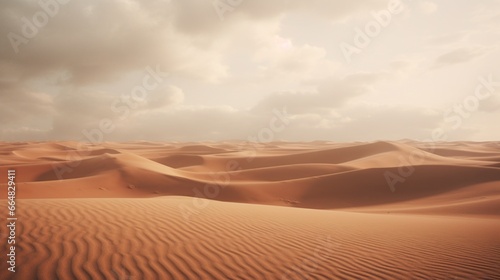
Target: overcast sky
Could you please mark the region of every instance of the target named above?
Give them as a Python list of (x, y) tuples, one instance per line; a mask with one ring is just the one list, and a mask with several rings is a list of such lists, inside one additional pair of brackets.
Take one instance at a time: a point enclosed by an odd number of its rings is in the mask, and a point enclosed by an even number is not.
[(317, 0), (153, 0), (149, 1), (119, 0), (50, 0), (34, 1), (6, 0), (0, 2), (0, 107), (0, 141), (89, 140), (118, 141), (138, 140), (179, 141), (233, 140), (237, 139), (305, 141), (317, 140), (360, 141), (407, 139), (423, 140), (500, 140), (500, 98), (500, 0), (463, 1), (449, 0), (359, 0), (355, 1)]

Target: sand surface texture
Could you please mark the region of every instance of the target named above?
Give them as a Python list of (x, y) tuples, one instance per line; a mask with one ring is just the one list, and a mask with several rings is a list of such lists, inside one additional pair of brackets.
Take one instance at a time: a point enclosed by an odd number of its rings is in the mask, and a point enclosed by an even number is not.
[(7, 271), (7, 227), (0, 227), (1, 260), (0, 279), (363, 279), (500, 279), (500, 142), (421, 143), (409, 141), (338, 144), (332, 142), (249, 144), (234, 141), (213, 143), (160, 143), (144, 142), (84, 144), (74, 142), (0, 143), (0, 207), (7, 221), (7, 169), (16, 169), (16, 214), (18, 218), (16, 232), (16, 273)]

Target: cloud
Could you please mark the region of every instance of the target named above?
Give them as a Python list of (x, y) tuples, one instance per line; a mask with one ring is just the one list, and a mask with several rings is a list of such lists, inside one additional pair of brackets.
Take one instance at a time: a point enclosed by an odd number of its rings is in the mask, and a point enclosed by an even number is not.
[(161, 88), (148, 93), (148, 96), (145, 101), (145, 105), (141, 109), (141, 110), (149, 111), (157, 109), (164, 109), (174, 105), (178, 105), (183, 103), (184, 99), (184, 94), (181, 88), (169, 85)]
[(54, 116), (51, 118), (52, 122), (50, 130), (47, 131), (47, 134), (55, 139), (61, 139), (65, 140), (72, 139), (79, 139), (83, 138), (82, 134), (82, 130), (88, 128), (98, 127), (100, 120), (107, 119), (116, 118), (110, 107), (114, 97), (104, 92), (73, 91), (67, 89), (61, 94), (54, 97)]
[[(45, 11), (37, 3), (26, 1), (15, 2), (3, 0), (1, 4), (0, 34), (14, 33), (23, 37), (23, 30), (32, 30), (35, 36), (26, 43), (15, 44), (19, 51), (16, 55), (9, 39), (3, 40), (0, 46), (3, 51), (0, 54), (0, 75), (4, 77), (20, 77), (26, 79), (43, 76), (59, 71), (68, 73), (70, 83), (82, 84), (107, 81), (119, 78), (122, 74), (151, 65), (160, 64), (165, 71), (213, 82), (217, 82), (228, 75), (221, 53), (229, 47), (231, 38), (240, 26), (255, 26), (260, 29), (259, 24), (286, 12), (301, 10), (320, 13), (333, 18), (339, 18), (360, 10), (366, 5), (376, 7), (379, 1), (371, 1), (365, 0), (347, 4), (341, 1), (331, 1), (317, 0), (306, 5), (301, 1), (265, 1), (261, 0), (247, 1), (237, 8), (230, 24), (220, 21), (211, 2), (190, 0), (180, 1), (126, 1), (114, 0), (104, 1), (91, 0), (83, 2), (74, 1), (58, 6), (58, 12), (48, 18), (47, 23), (40, 27), (33, 23), (34, 14)], [(251, 18), (253, 24), (247, 24)]]
[(435, 69), (447, 66), (468, 62), (477, 58), (485, 54), (488, 51), (484, 48), (477, 47), (473, 48), (469, 48), (463, 47), (464, 48), (459, 48), (441, 55), (437, 57), (434, 61), (432, 68)]
[(182, 107), (174, 110), (166, 111), (159, 111), (154, 113), (141, 115), (131, 120), (110, 136), (114, 140), (129, 140), (131, 133), (135, 135), (134, 139), (142, 139), (162, 141), (200, 141), (230, 139), (246, 139), (253, 131), (258, 131), (259, 125), (264, 117), (250, 114), (248, 112), (236, 110), (230, 107)]
[(327, 53), (325, 49), (307, 44), (300, 46), (295, 46), (291, 40), (277, 36), (273, 40), (269, 40), (269, 44), (257, 51), (254, 58), (257, 62), (261, 71), (261, 75), (271, 79), (281, 75), (297, 76), (303, 79), (308, 78), (317, 77), (326, 73), (332, 72), (334, 63), (326, 59)]
[(28, 89), (21, 87), (14, 83), (8, 82), (0, 82), (0, 119), (2, 119), (3, 126), (8, 125), (13, 125), (25, 123), (36, 120), (40, 116), (53, 114), (52, 101), (51, 96), (43, 92), (32, 91)]
[[(98, 128), (102, 120), (111, 120), (115, 126), (114, 132), (106, 134), (105, 140), (173, 140), (182, 141), (244, 139), (268, 125), (273, 109), (287, 108), (292, 123), (278, 137), (290, 140), (334, 139), (345, 141), (422, 137), (433, 127), (435, 118), (412, 105), (405, 97), (416, 98), (420, 92), (432, 95), (439, 91), (451, 92), (446, 97), (416, 102), (437, 107), (459, 95), (454, 89), (466, 86), (467, 77), (477, 76), (477, 71), (494, 72), (498, 54), (498, 39), (490, 34), (498, 34), (498, 7), (475, 2), (454, 4), (420, 0), (416, 4), (419, 13), (408, 13), (385, 28), (366, 49), (366, 55), (355, 63), (345, 64), (338, 51), (338, 40), (373, 18), (372, 12), (388, 8), (388, 0), (341, 1), (337, 0), (246, 0), (225, 13), (221, 21), (211, 1), (189, 0), (111, 0), (105, 1), (89, 0), (85, 1), (71, 1), (59, 7), (43, 26), (33, 27), (33, 16), (44, 12), (38, 1), (0, 1), (0, 54), (0, 140), (80, 140), (83, 130)], [(130, 91), (136, 78), (149, 66), (170, 74), (167, 82), (149, 92), (145, 100), (132, 102)], [(431, 64), (431, 70), (461, 64), (460, 73), (440, 71), (439, 75), (427, 75), (422, 62), (435, 51), (439, 51)], [(35, 28), (34, 34), (14, 47), (8, 34), (22, 35), (24, 31)], [(498, 113), (496, 98), (482, 105), (478, 114)], [(439, 10), (448, 11), (441, 19), (425, 16)], [(372, 104), (406, 104), (399, 107), (377, 107)], [(469, 22), (473, 25), (464, 31), (460, 22)], [(471, 129), (482, 125), (471, 119)], [(458, 132), (464, 139), (469, 134)], [(477, 59), (487, 54), (489, 59)]]
[(353, 107), (343, 112), (343, 114), (348, 114), (353, 120), (338, 129), (340, 135), (338, 139), (344, 141), (350, 141), (347, 139), (358, 139), (361, 141), (365, 140), (378, 139), (393, 140), (409, 138), (410, 139), (424, 140), (430, 138), (432, 130), (437, 127), (442, 116), (436, 113), (429, 113), (426, 109), (417, 107), (409, 108), (404, 108), (389, 106), (372, 107), (368, 106)]
[[(421, 139), (428, 139), (431, 135), (431, 129), (437, 126), (442, 116), (435, 114), (428, 114), (423, 110), (416, 108), (408, 110), (395, 107), (382, 107), (354, 106), (348, 109), (343, 109), (327, 114), (303, 113), (289, 115), (289, 123), (283, 131), (276, 132), (274, 136), (276, 140), (284, 139), (296, 141), (308, 141), (320, 139), (340, 141), (370, 141), (376, 139), (394, 140), (406, 138)], [(264, 128), (269, 127), (271, 116), (256, 113), (249, 111), (239, 110), (229, 107), (180, 107), (173, 110), (159, 111), (149, 114), (142, 114), (124, 123), (117, 123), (117, 129), (112, 133), (105, 135), (105, 141), (124, 141), (131, 140), (130, 135), (134, 135), (134, 140), (173, 141), (208, 141), (231, 140), (235, 139), (246, 140), (257, 135)]]
[(270, 112), (276, 108), (287, 108), (288, 112), (292, 114), (311, 113), (338, 108), (350, 99), (360, 96), (368, 92), (372, 85), (384, 78), (384, 74), (378, 73), (361, 73), (348, 76), (342, 79), (334, 78), (326, 79), (320, 82), (315, 92), (288, 92), (276, 93), (269, 96), (260, 101), (257, 105), (253, 107), (252, 111), (262, 113)]
[(293, 137), (297, 141), (332, 140), (341, 142), (348, 141), (398, 140), (403, 139), (415, 139), (424, 140), (430, 138), (432, 129), (438, 126), (441, 116), (436, 114), (430, 114), (419, 108), (402, 108), (387, 106), (378, 107), (363, 105), (350, 106), (352, 107), (339, 110), (337, 114), (333, 114), (330, 116), (323, 115), (315, 118), (311, 117), (305, 118), (292, 118), (291, 124), (287, 128), (280, 136), (286, 139)]
[(486, 112), (495, 112), (500, 111), (500, 94), (490, 96), (487, 100), (487, 102), (480, 102), (479, 105), (479, 111)]
[[(54, 106), (53, 111), (56, 112), (53, 116), (51, 129), (47, 131), (47, 135), (56, 139), (80, 139), (84, 138), (83, 130), (99, 129), (103, 121), (109, 122), (114, 126), (124, 126), (140, 116), (153, 114), (157, 111), (167, 111), (182, 103), (184, 98), (184, 94), (180, 88), (173, 86), (164, 86), (149, 92), (143, 97), (135, 98), (127, 92), (117, 93), (86, 91), (67, 91), (55, 97), (53, 102)], [(130, 135), (134, 135), (133, 131)]]
[[(71, 83), (80, 85), (98, 82), (104, 82), (119, 79), (121, 75), (147, 66), (160, 64), (165, 71), (213, 81), (226, 75), (226, 70), (217, 53), (218, 49), (198, 47), (193, 42), (194, 38), (185, 36), (177, 30), (171, 19), (172, 8), (166, 1), (155, 1), (165, 3), (160, 5), (141, 5), (140, 2), (111, 0), (105, 2), (93, 0), (84, 2), (72, 1), (58, 8), (60, 12), (49, 18), (48, 24), (39, 28), (33, 23), (32, 15), (43, 10), (26, 1), (19, 2), (15, 5), (1, 3), (7, 8), (2, 12), (10, 16), (1, 17), (0, 23), (2, 34), (15, 33), (22, 36), (24, 29), (31, 28), (37, 30), (36, 35), (26, 43), (18, 45), (19, 53), (15, 53), (8, 40), (3, 43), (0, 55), (0, 68), (2, 76), (26, 79), (42, 77), (55, 72), (67, 72)], [(24, 15), (29, 24), (20, 17), (14, 15)], [(157, 8), (163, 10), (159, 15)]]
[[(403, 108), (391, 106), (375, 106), (356, 104), (345, 105), (335, 109), (313, 103), (303, 109), (294, 108), (289, 112), (289, 122), (285, 129), (274, 134), (274, 140), (309, 141), (315, 140), (354, 141), (391, 140), (406, 139), (428, 140), (432, 135), (432, 130), (438, 127), (443, 117), (440, 113), (431, 113), (422, 108)], [(255, 111), (240, 110), (227, 106), (188, 106), (180, 104), (171, 107), (167, 110), (140, 111), (132, 117), (125, 120), (113, 119), (115, 129), (110, 133), (102, 133), (104, 141), (121, 141), (140, 140), (163, 141), (213, 141), (238, 139), (246, 140), (257, 135), (264, 128), (268, 127), (273, 115)], [(0, 134), (5, 140), (18, 141), (33, 139), (54, 140), (88, 140), (82, 131), (91, 131), (99, 128), (99, 119), (95, 116), (114, 118), (112, 113), (106, 114), (106, 107), (94, 108), (100, 113), (88, 116), (84, 114), (92, 109), (92, 102), (104, 97), (97, 94), (90, 94), (77, 101), (87, 103), (78, 108), (69, 100), (55, 102), (59, 107), (66, 106), (68, 111), (74, 109), (78, 110), (72, 114), (65, 113), (55, 118), (53, 130), (42, 130), (23, 126), (0, 130)], [(466, 130), (450, 131), (449, 136), (460, 139), (459, 135)]]

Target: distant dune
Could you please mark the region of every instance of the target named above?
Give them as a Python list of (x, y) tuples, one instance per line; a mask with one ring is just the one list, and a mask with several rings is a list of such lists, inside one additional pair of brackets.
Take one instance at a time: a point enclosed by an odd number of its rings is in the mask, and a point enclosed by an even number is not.
[[(144, 142), (87, 144), (72, 142), (0, 143), (0, 207), (6, 209), (7, 169), (16, 169), (18, 220), (18, 273), (8, 273), (3, 252), (0, 279), (470, 279), (500, 279), (500, 142), (480, 142), (425, 143), (409, 141), (342, 144), (323, 141), (307, 143), (280, 142), (259, 145), (233, 141), (216, 143), (156, 143)], [(2, 226), (0, 242), (7, 245), (5, 230)]]

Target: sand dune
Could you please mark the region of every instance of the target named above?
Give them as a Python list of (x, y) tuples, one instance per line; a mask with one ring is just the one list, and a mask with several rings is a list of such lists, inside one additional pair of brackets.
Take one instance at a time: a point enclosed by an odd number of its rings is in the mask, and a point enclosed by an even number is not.
[[(20, 269), (15, 279), (302, 279), (306, 278), (315, 279), (493, 279), (499, 275), (498, 259), (500, 255), (499, 238), (500, 223), (493, 219), (464, 219), (420, 216), (383, 215), (311, 210), (244, 204), (225, 203), (210, 201), (202, 213), (186, 222), (178, 206), (192, 204), (189, 198), (172, 197), (167, 199), (39, 199), (20, 202), (19, 216), (23, 218), (20, 245), (23, 266), (32, 269)], [(3, 279), (10, 279), (3, 268), (0, 274)]]
[[(410, 141), (341, 144), (323, 141), (304, 143), (277, 142), (268, 144), (256, 144), (230, 141), (218, 143), (164, 143), (144, 142), (87, 144), (75, 142), (58, 142), (0, 143), (0, 174), (7, 174), (8, 169), (16, 169), (19, 228), (19, 273), (9, 274), (3, 261), (0, 279), (493, 279), (500, 277), (500, 144), (493, 142), (422, 143)], [(6, 190), (0, 193), (1, 207), (6, 208)], [(0, 185), (5, 189), (7, 176), (0, 176)], [(2, 227), (0, 242), (5, 242), (6, 236)], [(394, 180), (392, 186), (387, 180), (388, 176)]]
[[(22, 184), (21, 198), (34, 198), (149, 197), (170, 195), (194, 196), (198, 193), (205, 193), (207, 186), (214, 186), (219, 189), (217, 196), (205, 195), (201, 197), (224, 201), (284, 205), (307, 208), (338, 209), (369, 206), (392, 205), (427, 198), (460, 190), (470, 198), (486, 195), (497, 197), (500, 184), (500, 161), (493, 160), (500, 155), (500, 151), (487, 143), (464, 143), (464, 149), (458, 149), (455, 143), (434, 144), (433, 150), (421, 143), (385, 142), (363, 143), (339, 145), (326, 142), (310, 143), (275, 143), (254, 149), (247, 143), (191, 144), (129, 143), (104, 143), (100, 145), (84, 145), (72, 142), (58, 143), (37, 143), (26, 145), (4, 145), (0, 147), (4, 154), (0, 172), (5, 172), (7, 167), (15, 167), (18, 172), (17, 182)], [(486, 194), (475, 186), (489, 182), (491, 191)], [(394, 190), (388, 185), (387, 174), (397, 177)], [(75, 192), (76, 185), (85, 191)]]

